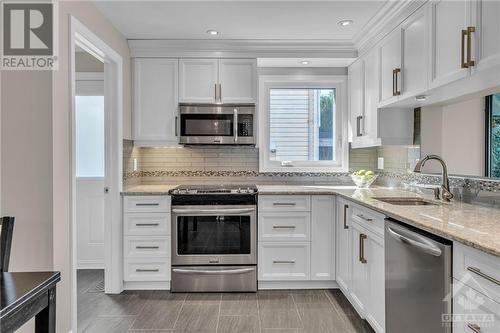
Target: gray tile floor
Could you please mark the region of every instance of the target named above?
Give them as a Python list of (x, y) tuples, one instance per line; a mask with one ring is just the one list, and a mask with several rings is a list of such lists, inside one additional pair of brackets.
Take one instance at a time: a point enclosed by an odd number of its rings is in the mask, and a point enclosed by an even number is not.
[(359, 317), (339, 290), (307, 290), (261, 291), (257, 293), (211, 293), (175, 294), (165, 291), (128, 291), (118, 295), (106, 295), (94, 288), (103, 278), (103, 270), (78, 270), (78, 331), (88, 333), (149, 333), (172, 332), (203, 332), (272, 333), (357, 332), (368, 333), (373, 331), (367, 323)]

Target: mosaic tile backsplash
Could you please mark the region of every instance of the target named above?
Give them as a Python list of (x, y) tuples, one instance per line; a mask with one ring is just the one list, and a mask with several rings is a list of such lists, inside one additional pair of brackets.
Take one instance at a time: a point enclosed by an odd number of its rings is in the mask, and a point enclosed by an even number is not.
[[(258, 149), (253, 147), (200, 147), (164, 148), (134, 147), (132, 140), (124, 140), (124, 186), (130, 186), (142, 184), (193, 183), (219, 183), (320, 184), (353, 185), (348, 173), (259, 173), (258, 168)], [(361, 169), (376, 170), (379, 175), (377, 185), (409, 188), (421, 188), (422, 183), (431, 186), (440, 184), (442, 178), (437, 175), (422, 175), (411, 172), (420, 154), (417, 146), (384, 146), (375, 148), (350, 149), (350, 172)], [(488, 205), (492, 206), (500, 205), (500, 181), (458, 177), (450, 177), (450, 183), (456, 198), (470, 201), (485, 197)], [(384, 157), (384, 170), (377, 170), (377, 157)], [(133, 159), (137, 159), (137, 171), (133, 170)]]

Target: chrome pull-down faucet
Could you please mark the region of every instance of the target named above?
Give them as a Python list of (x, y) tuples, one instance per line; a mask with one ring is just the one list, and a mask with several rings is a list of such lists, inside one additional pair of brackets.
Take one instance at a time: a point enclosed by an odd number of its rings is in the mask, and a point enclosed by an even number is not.
[(448, 174), (447, 167), (444, 161), (440, 156), (436, 155), (427, 155), (417, 163), (413, 171), (420, 174), (422, 168), (428, 160), (436, 160), (440, 163), (442, 167), (442, 171), (441, 200), (446, 202), (450, 202), (453, 197), (453, 195), (450, 191)]

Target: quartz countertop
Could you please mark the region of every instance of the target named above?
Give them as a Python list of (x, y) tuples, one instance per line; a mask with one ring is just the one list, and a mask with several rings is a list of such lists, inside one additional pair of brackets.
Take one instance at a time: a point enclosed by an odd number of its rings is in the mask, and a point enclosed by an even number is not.
[[(400, 206), (387, 203), (374, 199), (374, 197), (422, 197), (433, 201), (431, 197), (404, 190), (380, 187), (375, 187), (368, 189), (358, 189), (354, 186), (301, 185), (257, 185), (259, 195), (338, 195), (398, 220), (429, 232), (464, 244), (500, 257), (500, 210), (456, 201), (449, 203), (444, 203), (437, 201), (437, 205), (417, 206)], [(126, 195), (165, 195), (177, 185), (140, 185), (128, 188), (121, 194)]]

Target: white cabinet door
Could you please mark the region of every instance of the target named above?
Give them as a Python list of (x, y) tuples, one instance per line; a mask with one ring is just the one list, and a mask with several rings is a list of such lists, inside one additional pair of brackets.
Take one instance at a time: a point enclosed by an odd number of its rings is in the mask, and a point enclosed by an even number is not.
[(381, 104), (391, 103), (397, 100), (398, 95), (401, 91), (401, 82), (402, 77), (401, 68), (401, 29), (398, 27), (383, 40), (380, 45), (380, 77), (381, 83), (380, 98)]
[(312, 206), (311, 221), (311, 280), (335, 280), (335, 196), (319, 196), (313, 195), (311, 202)]
[(467, 29), (470, 19), (470, 1), (452, 1), (440, 0), (438, 1), (432, 1), (430, 5), (431, 29), (431, 60), (430, 87), (433, 88), (465, 77), (469, 75), (469, 68), (462, 68), (462, 54), (465, 53), (466, 41), (462, 34), (462, 30)]
[(367, 304), (367, 313), (366, 318), (376, 332), (385, 332), (385, 305), (385, 266), (384, 243), (384, 239), (381, 237), (371, 232), (368, 232), (365, 242), (365, 256), (368, 268), (368, 279), (367, 283), (369, 287), (369, 292)]
[(181, 59), (179, 64), (180, 68), (179, 73), (179, 98), (180, 102), (197, 103), (216, 103), (216, 93), (218, 81), (218, 59)]
[(361, 137), (363, 133), (362, 130), (362, 126), (364, 110), (363, 111), (364, 103), (364, 86), (363, 81), (364, 73), (363, 62), (361, 58), (356, 61), (348, 67), (349, 93), (349, 102), (350, 124), (352, 139), (353, 142), (356, 137)]
[(473, 1), (472, 14), (472, 25), (474, 25), (476, 29), (472, 39), (473, 42), (475, 66), (471, 68), (474, 71), (480, 71), (489, 69), (495, 66), (500, 66), (500, 12), (500, 1), (482, 0)]
[(377, 141), (378, 136), (378, 107), (380, 94), (379, 65), (379, 56), (378, 51), (375, 49), (368, 53), (364, 60), (364, 128), (364, 134), (374, 141)]
[(350, 211), (348, 202), (342, 199), (338, 199), (336, 206), (336, 266), (336, 280), (339, 286), (344, 293), (349, 293), (351, 281), (351, 263), (352, 259), (351, 240), (351, 235), (349, 223), (349, 215)]
[(351, 244), (352, 242), (351, 261), (352, 268), (350, 295), (353, 305), (362, 316), (366, 311), (366, 307), (369, 296), (368, 275), (368, 266), (366, 261), (365, 263), (363, 254), (366, 253), (367, 243), (367, 231), (357, 223), (350, 223), (351, 235)]
[(429, 12), (426, 7), (423, 7), (412, 15), (403, 23), (401, 28), (402, 34), (403, 52), (402, 69), (402, 98), (413, 96), (423, 93), (427, 89), (428, 81), (428, 71), (429, 29), (429, 23), (428, 16)]
[(134, 140), (140, 144), (145, 141), (150, 141), (168, 144), (177, 144), (176, 129), (176, 122), (178, 102), (178, 59), (142, 58), (136, 58), (134, 61)]
[(221, 101), (224, 103), (255, 103), (256, 79), (256, 63), (255, 59), (219, 59), (219, 80)]

